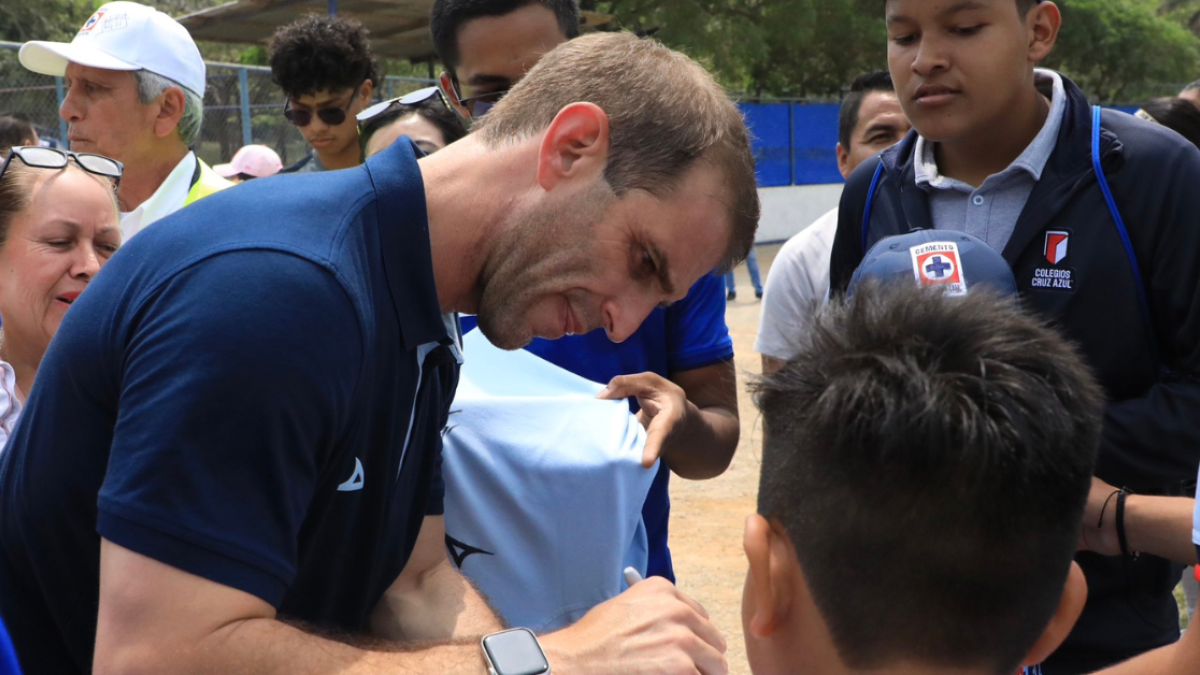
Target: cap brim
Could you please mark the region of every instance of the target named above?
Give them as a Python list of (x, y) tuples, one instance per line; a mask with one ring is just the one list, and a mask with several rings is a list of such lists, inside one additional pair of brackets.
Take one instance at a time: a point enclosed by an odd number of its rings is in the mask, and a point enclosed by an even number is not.
[(140, 67), (111, 56), (104, 52), (88, 45), (69, 43), (38, 41), (24, 43), (19, 52), (19, 61), (27, 69), (37, 73), (54, 76), (63, 76), (69, 62), (85, 66), (108, 70), (129, 71), (141, 70)]
[(232, 163), (228, 163), (224, 164), (217, 164), (212, 167), (213, 171), (222, 177), (227, 178), (237, 175), (240, 172), (234, 167)]

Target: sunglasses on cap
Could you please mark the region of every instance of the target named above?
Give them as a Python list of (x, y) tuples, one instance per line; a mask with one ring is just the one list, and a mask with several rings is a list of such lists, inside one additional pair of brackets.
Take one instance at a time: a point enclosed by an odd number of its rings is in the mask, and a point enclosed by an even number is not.
[(356, 115), (356, 120), (360, 125), (384, 113), (397, 106), (414, 106), (436, 96), (440, 98), (445, 105), (445, 99), (438, 87), (432, 86), (414, 91), (392, 99), (373, 104)]
[(123, 172), (123, 164), (117, 160), (96, 154), (71, 152), (57, 149), (37, 146), (14, 146), (10, 150), (4, 162), (0, 167), (0, 177), (2, 177), (14, 158), (18, 158), (29, 167), (37, 168), (58, 169), (65, 168), (70, 160), (74, 160), (79, 167), (90, 173), (106, 177), (112, 180), (114, 185), (118, 185)]
[(304, 127), (311, 123), (314, 114), (328, 126), (338, 126), (345, 123), (349, 109), (358, 96), (365, 81), (364, 79), (354, 90), (348, 102), (343, 107), (321, 108), (314, 111), (291, 108), (291, 99), (285, 101), (283, 112), (284, 117), (292, 124), (297, 127)]
[(503, 90), (489, 92), (468, 98), (464, 98), (456, 77), (452, 77), (451, 81), (455, 96), (461, 105), (465, 108), (472, 119), (476, 119), (484, 116), (506, 95), (511, 91), (511, 87)]

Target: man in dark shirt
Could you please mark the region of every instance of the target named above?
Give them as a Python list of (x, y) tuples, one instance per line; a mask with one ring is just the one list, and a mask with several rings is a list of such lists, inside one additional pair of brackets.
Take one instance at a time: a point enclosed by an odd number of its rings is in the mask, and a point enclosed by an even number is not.
[[(605, 34), (563, 45), (502, 103), (473, 135), (418, 163), (402, 143), (354, 170), (256, 180), (151, 227), (110, 263), (69, 316), (45, 360), (23, 419), (0, 462), (0, 608), (28, 672), (211, 673), (485, 673), (476, 636), (500, 628), (491, 610), (446, 560), (441, 512), (440, 440), (461, 359), (453, 311), (476, 313), (489, 340), (506, 348), (601, 327), (618, 340), (632, 333), (655, 306), (679, 300), (701, 275), (742, 258), (752, 242), (759, 211), (747, 133), (737, 110), (704, 69), (678, 53), (626, 34)], [(573, 626), (543, 638), (543, 648), (555, 671), (576, 673), (725, 673), (724, 642), (698, 605), (661, 580), (649, 580), (599, 607)]]

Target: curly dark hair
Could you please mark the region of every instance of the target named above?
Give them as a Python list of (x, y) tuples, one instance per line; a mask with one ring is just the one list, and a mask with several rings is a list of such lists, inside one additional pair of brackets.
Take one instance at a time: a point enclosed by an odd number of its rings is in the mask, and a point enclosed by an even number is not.
[(316, 14), (311, 14), (279, 29), (271, 39), (269, 61), (273, 80), (289, 98), (296, 98), (322, 91), (332, 92), (357, 87), (367, 79), (378, 85), (380, 81), (379, 66), (371, 52), (367, 30), (356, 20)]

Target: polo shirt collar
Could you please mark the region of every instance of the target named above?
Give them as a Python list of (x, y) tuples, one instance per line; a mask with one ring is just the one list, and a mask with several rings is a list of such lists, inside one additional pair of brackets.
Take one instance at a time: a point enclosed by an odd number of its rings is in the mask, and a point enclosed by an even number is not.
[(439, 305), (433, 269), (428, 220), (423, 181), (417, 160), (419, 150), (413, 143), (400, 141), (368, 159), (365, 165), (375, 189), (378, 227), (385, 273), (392, 301), (399, 320), (403, 345), (408, 351), (429, 343), (454, 344), (454, 336), (450, 336)]
[[(1040, 180), (1042, 172), (1055, 147), (1066, 109), (1066, 93), (1062, 78), (1057, 72), (1046, 69), (1035, 69), (1035, 82), (1040, 90), (1050, 89), (1050, 108), (1043, 126), (1037, 135), (1025, 149), (1001, 174), (1022, 171), (1026, 172), (1036, 181)], [(914, 151), (914, 168), (916, 184), (924, 189), (935, 188), (949, 188), (955, 181), (940, 174), (935, 159), (936, 144), (918, 136)]]

